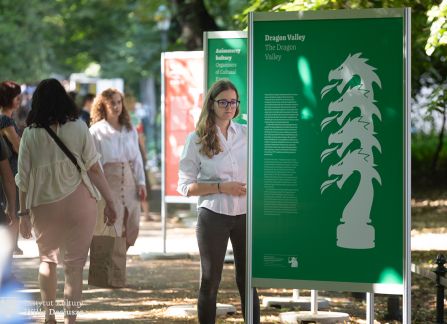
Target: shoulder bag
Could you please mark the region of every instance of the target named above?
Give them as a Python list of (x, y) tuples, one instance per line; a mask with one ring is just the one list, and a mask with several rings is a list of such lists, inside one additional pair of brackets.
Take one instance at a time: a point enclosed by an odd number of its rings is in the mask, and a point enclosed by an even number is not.
[(72, 162), (76, 167), (79, 172), (81, 173), (81, 169), (75, 157), (72, 153), (66, 146), (52, 129), (48, 126), (43, 126), (56, 143), (67, 156)]

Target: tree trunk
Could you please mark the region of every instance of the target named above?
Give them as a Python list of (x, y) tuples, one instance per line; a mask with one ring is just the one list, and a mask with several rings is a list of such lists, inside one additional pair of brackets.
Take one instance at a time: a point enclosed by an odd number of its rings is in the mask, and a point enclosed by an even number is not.
[(180, 37), (188, 50), (197, 50), (202, 49), (203, 41), (203, 31), (215, 31), (219, 29), (213, 17), (208, 12), (203, 1), (204, 0), (174, 0), (172, 1), (174, 16), (180, 26)]
[(436, 148), (432, 162), (432, 164), (431, 168), (432, 174), (436, 174), (437, 172), (437, 167), (440, 155), (441, 152), (444, 144), (444, 137), (446, 121), (446, 109), (445, 107), (442, 111), (442, 126), (438, 136), (438, 144)]

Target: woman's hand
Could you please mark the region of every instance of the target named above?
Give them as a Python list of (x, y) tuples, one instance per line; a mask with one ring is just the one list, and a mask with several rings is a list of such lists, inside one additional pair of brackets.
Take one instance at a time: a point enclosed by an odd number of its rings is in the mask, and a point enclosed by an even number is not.
[(31, 232), (32, 228), (30, 216), (28, 215), (24, 216), (22, 216), (20, 217), (19, 226), (20, 232), (23, 238), (28, 239), (32, 238), (32, 234)]
[(117, 216), (117, 215), (113, 201), (109, 201), (111, 202), (106, 202), (106, 205), (104, 211), (104, 223), (109, 226), (113, 225), (115, 223)]
[(138, 185), (137, 188), (138, 194), (138, 198), (139, 196), (140, 201), (145, 201), (147, 197), (146, 186), (144, 185)]
[(241, 182), (226, 182), (224, 183), (220, 183), (220, 192), (223, 193), (235, 196), (245, 196), (246, 194), (246, 184)]

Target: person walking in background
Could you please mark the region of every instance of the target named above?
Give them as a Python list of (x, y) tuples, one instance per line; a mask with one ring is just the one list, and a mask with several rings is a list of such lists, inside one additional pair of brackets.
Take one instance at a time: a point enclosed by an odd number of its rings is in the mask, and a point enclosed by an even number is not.
[(142, 215), (144, 220), (149, 221), (155, 220), (150, 216), (150, 207), (149, 202), (150, 198), (151, 190), (150, 180), (148, 174), (150, 171), (146, 169), (147, 162), (146, 141), (141, 115), (136, 111), (137, 105), (134, 97), (126, 94), (124, 100), (125, 105), (127, 110), (129, 114), (132, 125), (136, 130), (138, 135), (138, 139), (139, 147), (142, 158), (144, 169), (146, 187), (146, 191), (147, 195), (145, 200), (141, 202)]
[(90, 112), (95, 96), (95, 95), (91, 93), (87, 93), (83, 98), (82, 101), (82, 109), (80, 115), (81, 119), (85, 122), (86, 122), (87, 126), (90, 127)]
[(68, 94), (69, 96), (73, 101), (76, 107), (77, 106), (78, 108), (78, 101), (77, 103), (78, 96), (78, 92), (74, 90), (70, 90), (72, 91), (68, 91)]
[(150, 178), (148, 174), (151, 170), (147, 169), (146, 170), (147, 162), (146, 141), (143, 127), (143, 123), (140, 121), (136, 127), (137, 132), (139, 141), (139, 147), (142, 157), (145, 174), (146, 190), (147, 195), (145, 200), (141, 201), (141, 208), (143, 212), (144, 218), (147, 221), (154, 221), (155, 219), (151, 217), (150, 212), (150, 206), (149, 202), (151, 197), (151, 185)]
[[(10, 153), (9, 157), (9, 161), (13, 174), (16, 175), (17, 171), (17, 161), (20, 143), (19, 131), (14, 119), (12, 118), (12, 114), (20, 107), (21, 99), (20, 95), (21, 93), (21, 89), (20, 85), (12, 81), (5, 81), (0, 83), (0, 131), (2, 136), (5, 140), (9, 148)], [(18, 226), (14, 235), (15, 243), (13, 253), (22, 256), (23, 252), (18, 245)], [(2, 192), (2, 201), (6, 200)], [(18, 208), (18, 200), (16, 200), (16, 208)]]
[(8, 148), (3, 138), (0, 136), (0, 176), (1, 186), (3, 187), (5, 195), (5, 203), (0, 204), (0, 224), (9, 226), (11, 230), (12, 234), (14, 234), (16, 230), (12, 228), (18, 228), (18, 220), (16, 216), (16, 188), (12, 171), (9, 162), (9, 157), (10, 153)]
[(26, 127), (26, 119), (31, 108), (31, 102), (32, 94), (35, 88), (35, 86), (27, 85), (23, 85), (21, 86), (22, 90), (20, 97), (21, 97), (21, 102), (20, 106), (17, 110), (13, 115), (18, 131), (20, 138), (23, 132), (23, 131)]
[(0, 183), (3, 188), (5, 197), (5, 201), (0, 204), (0, 226), (6, 226), (9, 234), (10, 242), (3, 242), (4, 247), (5, 246), (11, 247), (11, 250), (6, 253), (9, 256), (5, 257), (6, 262), (5, 267), (1, 272), (3, 274), (0, 278), (0, 287), (4, 286), (4, 282), (12, 281), (16, 280), (11, 271), (11, 266), (13, 253), (13, 249), (17, 242), (18, 223), (19, 224), (16, 213), (16, 188), (12, 171), (10, 166), (9, 159), (10, 152), (2, 136), (0, 139)]
[(93, 136), (96, 147), (101, 155), (101, 161), (107, 181), (112, 189), (117, 215), (115, 227), (119, 236), (126, 237), (127, 247), (133, 246), (138, 236), (140, 217), (140, 202), (146, 199), (146, 190), (144, 168), (139, 147), (137, 132), (131, 123), (129, 114), (125, 107), (122, 94), (117, 89), (107, 89), (95, 98), (91, 112), (91, 124), (90, 131)]
[[(40, 291), (45, 313), (45, 323), (55, 323), (55, 313), (60, 311), (55, 308), (57, 281), (56, 269), (58, 261), (63, 261), (65, 277), (64, 294), (64, 311), (65, 323), (74, 323), (81, 304), (82, 286), (82, 273), (95, 227), (97, 210), (96, 200), (100, 200), (100, 193), (105, 200), (104, 221), (109, 225), (113, 224), (116, 218), (116, 214), (111, 193), (98, 161), (100, 158), (86, 124), (78, 118), (79, 111), (59, 81), (55, 79), (47, 79), (40, 82), (33, 95), (31, 109), (27, 119), (27, 126), (22, 137), (18, 161), (18, 172), (15, 179), (20, 192), (20, 232), (24, 238), (31, 238), (31, 227), (34, 228), (40, 256), (39, 277)], [(66, 146), (67, 152), (63, 150), (52, 137), (51, 132)], [(59, 249), (65, 250), (63, 260), (59, 260)], [(30, 211), (33, 217), (33, 224), (31, 225)]]
[[(246, 262), (246, 216), (247, 208), (246, 195), (247, 127), (231, 121), (239, 114), (239, 96), (236, 88), (229, 80), (218, 80), (210, 89), (205, 99), (195, 132), (188, 135), (179, 164), (179, 171), (178, 192), (184, 196), (199, 196), (198, 205), (198, 218), (196, 232), (198, 242), (201, 264), (201, 278), (198, 301), (198, 317), (201, 324), (215, 323), (216, 311), (216, 300), (222, 272), (228, 242), (230, 238), (233, 247), (237, 285), (241, 299), (243, 315), (245, 319), (245, 284)], [(260, 323), (260, 315), (259, 298), (255, 289), (253, 315), (254, 323)]]

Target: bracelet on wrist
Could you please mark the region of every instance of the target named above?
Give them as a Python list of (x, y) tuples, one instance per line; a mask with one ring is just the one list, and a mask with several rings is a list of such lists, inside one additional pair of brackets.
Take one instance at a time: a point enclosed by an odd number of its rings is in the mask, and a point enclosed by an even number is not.
[(22, 212), (23, 211), (20, 211), (16, 214), (20, 217), (23, 216), (27, 216), (31, 213), (30, 212), (28, 209)]

